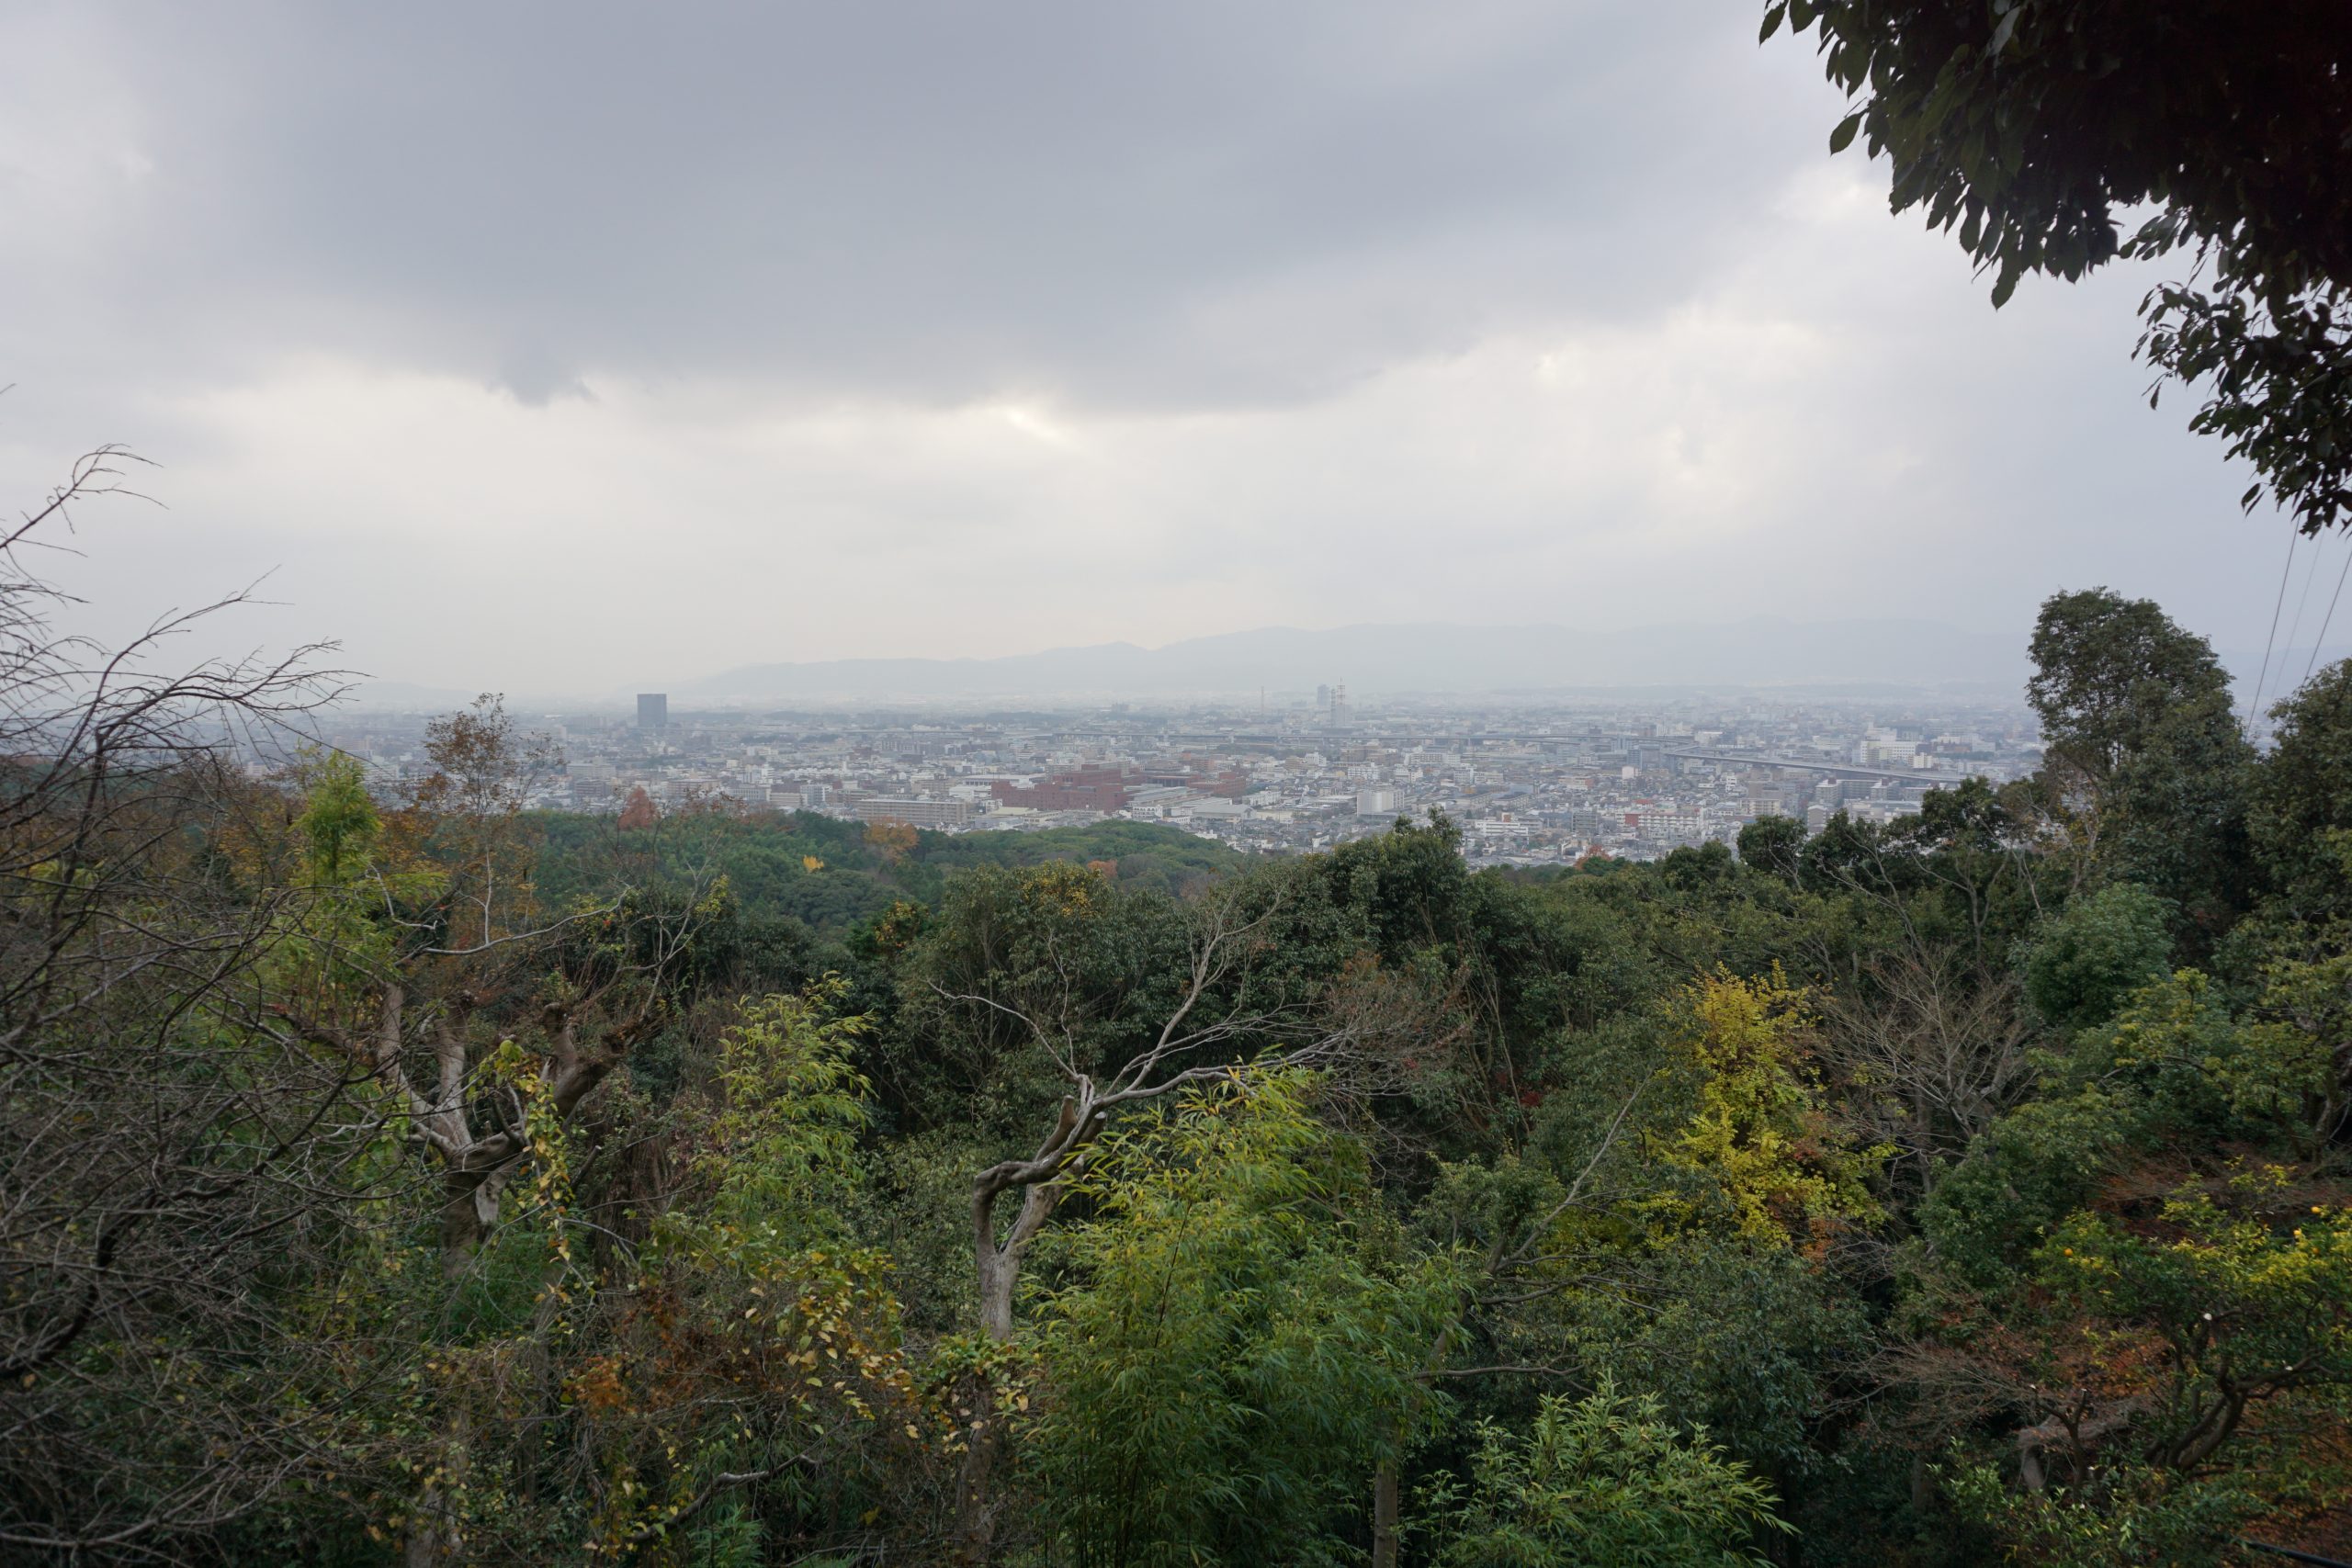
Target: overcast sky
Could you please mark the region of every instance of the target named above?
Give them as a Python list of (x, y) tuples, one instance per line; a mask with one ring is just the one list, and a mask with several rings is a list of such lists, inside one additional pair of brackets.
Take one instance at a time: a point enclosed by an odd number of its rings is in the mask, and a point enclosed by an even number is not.
[(110, 615), (136, 619), (274, 570), (251, 639), (341, 638), (349, 664), (401, 681), (540, 692), (626, 690), (755, 661), (893, 654), (988, 655), (1120, 638), (1148, 644), (1254, 626), (1432, 619), (1636, 625), (1750, 614), (1920, 616), (2022, 636), (2047, 592), (2101, 581), (2153, 597), (2224, 645), (2262, 644), (2278, 586), (2284, 523), (2235, 509), (2247, 477), (2185, 429), (2187, 399), (2150, 412), (2131, 348), (2144, 275), (2027, 285), (1996, 314), (1955, 243), (1885, 213), (1883, 166), (1825, 152), (1839, 107), (1806, 42), (1758, 49), (1752, 0), (958, 4), (16, 4), (0, 10), (0, 495), (21, 509), (90, 444), (119, 440), (164, 466), (142, 482), (168, 508), (93, 508), (66, 579)]

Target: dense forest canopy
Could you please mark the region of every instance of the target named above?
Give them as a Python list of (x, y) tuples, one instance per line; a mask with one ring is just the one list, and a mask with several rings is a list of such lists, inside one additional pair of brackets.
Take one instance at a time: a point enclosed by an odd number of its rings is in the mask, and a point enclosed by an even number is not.
[(2352, 663), (2324, 668), (2278, 706), (2267, 751), (2243, 739), (2211, 649), (2154, 606), (2098, 589), (2052, 597), (2031, 640), (2046, 763), (2031, 779), (1942, 790), (1894, 826), (1762, 818), (1725, 843), (1566, 874), (1470, 871), (1442, 818), (1299, 858), (1251, 860), (1148, 826), (953, 838), (819, 817), (700, 809), (589, 819), (523, 809), (543, 748), (489, 699), (431, 727), (431, 774), (392, 795), (345, 757), (300, 745), (300, 669), (238, 665), (91, 682), (14, 564), (0, 952), (0, 1553), (21, 1562), (1289, 1563), (2222, 1563), (2262, 1542), (2340, 1543), (2352, 1515)]
[(952, 872), (977, 866), (1010, 866), (1056, 860), (1109, 863), (1117, 879), (1171, 894), (1186, 892), (1242, 863), (1242, 856), (1215, 841), (1157, 825), (1119, 820), (1036, 832), (952, 835), (898, 825), (871, 826), (808, 812), (750, 813), (730, 807), (649, 818), (642, 831), (621, 830), (616, 818), (549, 813), (538, 819), (542, 833), (537, 876), (542, 893), (557, 899), (589, 896), (611, 883), (723, 876), (740, 897), (766, 915), (791, 917), (811, 931), (837, 937), (857, 922), (872, 920), (902, 898), (934, 905)]

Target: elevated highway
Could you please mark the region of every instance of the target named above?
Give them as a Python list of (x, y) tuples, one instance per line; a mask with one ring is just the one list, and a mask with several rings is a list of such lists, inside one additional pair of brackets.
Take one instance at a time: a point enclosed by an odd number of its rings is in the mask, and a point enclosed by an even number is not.
[(1660, 749), (1666, 757), (1806, 772), (1830, 777), (1892, 781), (1910, 784), (1947, 787), (1960, 783), (1968, 775), (1886, 769), (1807, 758), (1792, 758), (1727, 750), (1667, 747)]

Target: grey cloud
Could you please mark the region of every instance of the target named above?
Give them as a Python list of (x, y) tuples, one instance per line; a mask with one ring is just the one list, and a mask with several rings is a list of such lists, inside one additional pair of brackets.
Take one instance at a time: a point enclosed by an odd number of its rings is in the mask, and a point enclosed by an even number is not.
[(1746, 6), (1396, 3), (1138, 6), (919, 3), (654, 7), (631, 5), (149, 7), (107, 13), (102, 47), (142, 102), (156, 174), (110, 268), (120, 288), (143, 285), (153, 334), (203, 361), (298, 344), (498, 377), (517, 337), (586, 372), (658, 378), (718, 372), (943, 401), (1002, 389), (1163, 407), (1315, 396), (1398, 356), (1453, 348), (1505, 319), (1621, 316), (1672, 301), (1702, 276), (1788, 171), (1788, 143), (1756, 130), (1804, 118), (1757, 66)]
[(516, 345), (505, 356), (493, 381), (526, 406), (544, 407), (558, 398), (571, 397), (586, 399), (594, 397), (577, 368), (560, 358), (543, 344), (528, 343)]
[(1907, 615), (2018, 637), (2043, 592), (2099, 581), (2154, 596), (2232, 644), (2260, 643), (2278, 573), (2271, 522), (2236, 517), (2238, 479), (2127, 359), (2141, 276), (2030, 288), (1996, 317), (1951, 241), (1893, 223), (1822, 146), (1838, 103), (1803, 47), (1758, 50), (1752, 0), (1367, 0), (643, 5), (26, 2), (0, 14), (0, 502), (40, 493), (81, 446), (120, 439), (162, 460), (170, 522), (111, 521), (92, 598), (141, 615), (198, 582), (230, 587), (274, 566), (304, 635), (346, 635), (363, 668), (456, 684), (625, 682), (658, 646), (692, 668), (874, 653), (1004, 653), (1080, 640), (1156, 642), (1261, 625), (1496, 617), (1625, 626), (1775, 611), (1803, 617)]

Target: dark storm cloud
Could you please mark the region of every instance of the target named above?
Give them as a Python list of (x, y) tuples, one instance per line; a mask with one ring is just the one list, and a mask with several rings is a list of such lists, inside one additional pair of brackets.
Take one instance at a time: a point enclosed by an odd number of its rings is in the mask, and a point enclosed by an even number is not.
[(654, 377), (725, 373), (941, 400), (1019, 389), (1154, 406), (1311, 397), (1398, 357), (1465, 344), (1501, 321), (1639, 313), (1677, 298), (1714, 265), (1785, 171), (1789, 143), (1757, 129), (1804, 117), (1758, 61), (1742, 6), (1014, 4), (162, 6), (107, 12), (98, 46), (141, 105), (141, 154), (154, 163), (100, 268), (141, 299), (147, 331), (200, 361), (294, 345), (364, 353), (499, 378), (535, 400), (593, 371)]

